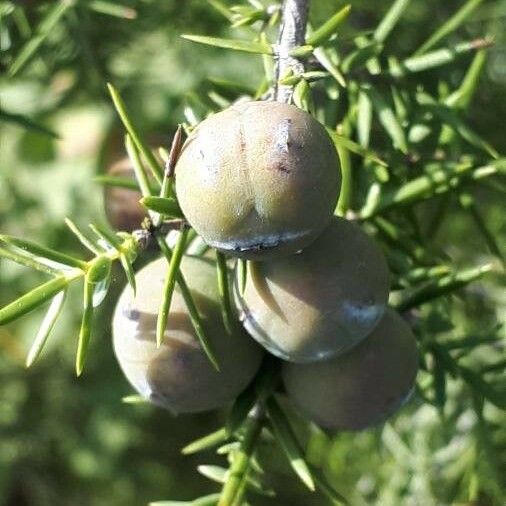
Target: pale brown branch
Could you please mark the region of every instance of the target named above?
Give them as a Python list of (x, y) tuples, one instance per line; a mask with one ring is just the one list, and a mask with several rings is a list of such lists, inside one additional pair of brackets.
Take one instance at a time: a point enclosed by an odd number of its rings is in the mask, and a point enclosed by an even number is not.
[(309, 5), (309, 0), (285, 0), (283, 5), (281, 22), (278, 40), (276, 47), (276, 56), (277, 60), (276, 64), (275, 73), (274, 96), (275, 100), (287, 103), (290, 102), (293, 92), (293, 87), (288, 85), (279, 84), (279, 79), (284, 76), (291, 68), (295, 74), (301, 74), (304, 70), (304, 65), (302, 61), (289, 55), (290, 53), (296, 47), (304, 45)]

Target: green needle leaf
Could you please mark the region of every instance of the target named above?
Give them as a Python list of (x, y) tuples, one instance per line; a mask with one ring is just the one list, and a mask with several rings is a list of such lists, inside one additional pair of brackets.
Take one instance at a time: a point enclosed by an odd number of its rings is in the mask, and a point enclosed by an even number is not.
[(92, 304), (95, 309), (97, 307), (102, 303), (106, 296), (111, 282), (112, 261), (108, 256), (102, 255), (90, 261), (89, 267), (86, 278), (89, 283), (94, 284), (93, 299)]
[[(14, 7), (11, 2), (11, 5), (7, 4), (6, 9), (5, 8), (5, 2), (3, 11), (0, 15), (2, 17), (6, 15), (5, 9), (6, 10), (12, 13), (14, 23), (15, 23), (17, 28), (24, 39), (29, 38), (32, 34), (32, 29), (29, 21), (26, 15), (25, 11), (22, 6)], [(11, 12), (10, 8), (13, 8)]]
[(67, 287), (72, 278), (65, 276), (59, 276), (39, 286), (1, 309), (0, 310), (0, 325), (6, 324), (28, 313), (48, 300), (52, 298), (61, 291)]
[(479, 267), (475, 267), (445, 276), (414, 291), (402, 301), (396, 305), (396, 309), (400, 311), (405, 311), (412, 308), (420, 306), (434, 299), (456, 291), (474, 281), (480, 278), (485, 274), (491, 271), (493, 267), (490, 263)]
[(93, 181), (104, 186), (109, 186), (113, 187), (122, 188), (135, 191), (140, 191), (139, 185), (135, 179), (106, 175), (101, 175), (93, 178)]
[(248, 25), (251, 25), (257, 21), (267, 21), (269, 18), (269, 16), (264, 8), (254, 8), (246, 6), (232, 6), (231, 9), (234, 13), (232, 19), (232, 28), (236, 28)]
[(115, 2), (111, 2), (103, 0), (93, 0), (85, 4), (89, 9), (99, 13), (130, 20), (137, 18), (137, 12), (133, 8), (121, 5), (116, 4)]
[[(190, 290), (181, 271), (179, 271), (176, 276), (176, 280), (178, 284), (183, 298), (187, 307), (190, 318), (198, 339), (206, 355), (216, 370), (220, 370), (219, 364), (216, 357), (205, 330), (203, 322)], [(156, 234), (156, 238), (161, 251), (170, 263), (172, 257), (172, 253), (165, 240), (160, 234)]]
[(238, 450), (240, 445), (239, 441), (232, 441), (234, 442), (229, 442), (224, 444), (220, 446), (216, 449), (216, 454), (219, 455), (228, 455), (233, 452)]
[(218, 506), (229, 506), (237, 504), (241, 504), (241, 497), (246, 489), (247, 477), (256, 444), (260, 435), (264, 421), (263, 417), (255, 415), (248, 417), (244, 426), (244, 431), (239, 450), (233, 454), (233, 460), (228, 473), (227, 480), (224, 485), (219, 499)]
[(230, 21), (232, 21), (233, 14), (231, 10), (222, 2), (219, 0), (207, 0), (208, 3), (218, 12), (223, 16)]
[(161, 501), (153, 502), (149, 503), (149, 506), (216, 506), (218, 502), (219, 498), (219, 494), (212, 494), (190, 501)]
[(33, 256), (35, 261), (44, 262), (44, 259), (50, 260), (58, 265), (54, 266), (53, 264), (46, 264), (55, 268), (62, 267), (66, 268), (73, 267), (79, 268), (81, 269), (86, 268), (86, 262), (76, 258), (37, 244), (31, 241), (6, 235), (0, 235), (0, 241), (8, 245), (21, 249), (25, 254), (29, 254)]
[(374, 87), (363, 87), (364, 92), (368, 95), (377, 114), (380, 122), (383, 126), (385, 130), (392, 140), (395, 147), (405, 154), (408, 152), (407, 142), (404, 131), (397, 118), (392, 108)]
[(257, 400), (257, 389), (254, 380), (234, 401), (230, 409), (226, 424), (226, 431), (229, 436), (233, 435), (241, 426), (254, 406)]
[[(480, 77), (485, 67), (486, 59), (488, 52), (484, 50), (479, 50), (475, 55), (471, 64), (468, 69), (460, 86), (444, 100), (444, 104), (449, 108), (460, 111), (465, 111), (471, 102), (478, 85)], [(440, 142), (444, 144), (451, 145), (457, 132), (448, 125), (444, 125), (440, 135)]]
[[(378, 200), (373, 205), (363, 208), (360, 214), (362, 219), (367, 219), (379, 213), (395, 207), (400, 207), (415, 202), (423, 200), (438, 193), (443, 193), (451, 189), (450, 182), (455, 186), (458, 182), (468, 175), (472, 176), (478, 169), (473, 168), (470, 163), (463, 163), (461, 164), (451, 165), (438, 169), (414, 179), (395, 189), (378, 196)], [(492, 174), (497, 172), (491, 171)], [(493, 163), (490, 167), (494, 167)]]
[(401, 281), (404, 286), (408, 286), (429, 280), (434, 280), (439, 278), (450, 273), (450, 268), (446, 265), (438, 265), (433, 267), (423, 267), (415, 268), (409, 271), (401, 280)]
[(25, 66), (36, 54), (42, 45), (69, 8), (73, 7), (74, 1), (59, 1), (52, 6), (37, 27), (36, 34), (30, 38), (22, 48), (17, 56), (12, 63), (8, 71), (8, 75), (12, 77), (19, 73)]
[(143, 165), (140, 158), (140, 154), (138, 149), (131, 136), (128, 133), (125, 137), (125, 145), (128, 156), (132, 164), (137, 181), (137, 184), (143, 196), (146, 197), (150, 196), (154, 193), (151, 187), (150, 183), (149, 178)]
[(85, 247), (99, 257), (104, 251), (97, 243), (93, 241), (88, 237), (77, 227), (73, 221), (68, 218), (65, 218), (65, 222), (68, 227)]
[(408, 122), (408, 114), (409, 114), (407, 105), (406, 100), (407, 102), (407, 98), (403, 91), (405, 91), (391, 85), (391, 90), (394, 107), (396, 115), (399, 120), (402, 124)]
[(219, 499), (219, 494), (211, 494), (209, 495), (208, 495), (192, 501), (191, 506), (216, 506)]
[(111, 259), (105, 256), (101, 256), (96, 258), (92, 263), (86, 275), (84, 286), (84, 293), (83, 297), (84, 309), (80, 329), (76, 361), (76, 375), (81, 376), (86, 359), (90, 341), (93, 321), (94, 310), (97, 298), (97, 291), (103, 290), (101, 282), (109, 278), (111, 271)]
[(66, 290), (63, 290), (54, 297), (46, 314), (42, 322), (38, 332), (26, 358), (26, 368), (30, 367), (39, 356), (60, 314), (66, 298)]
[(20, 114), (10, 113), (4, 110), (0, 110), (0, 121), (9, 122), (20, 126), (28, 130), (40, 133), (56, 139), (61, 137), (57, 133), (35, 121), (27, 117)]
[[(85, 278), (83, 299), (84, 309), (80, 328), (77, 353), (76, 358), (76, 375), (80, 376), (82, 373), (87, 355), (91, 334), (94, 310), (93, 302), (94, 292), (96, 287), (95, 276), (95, 269), (92, 268), (87, 274)], [(97, 273), (101, 270), (101, 265), (96, 265)]]
[(368, 149), (366, 149), (359, 144), (351, 140), (344, 136), (337, 133), (330, 128), (326, 128), (327, 132), (336, 146), (340, 146), (348, 150), (353, 153), (370, 160), (381, 165), (385, 167), (387, 166), (386, 162), (380, 159), (375, 153)]
[(351, 9), (351, 5), (347, 5), (337, 12), (321, 26), (313, 32), (310, 36), (306, 38), (306, 44), (315, 47), (323, 45), (335, 34), (338, 27), (345, 21), (349, 14)]
[(50, 275), (55, 275), (58, 271), (52, 263), (50, 265), (43, 259), (37, 259), (31, 256), (22, 254), (18, 252), (13, 252), (0, 246), (0, 257), (2, 257), (10, 260), (21, 265), (32, 268)]
[(136, 293), (136, 284), (135, 273), (131, 262), (126, 253), (121, 253), (119, 259), (126, 276), (128, 282), (132, 289), (134, 294)]
[(370, 135), (372, 123), (372, 104), (367, 94), (362, 90), (360, 90), (358, 95), (357, 108), (357, 134), (360, 145), (364, 148), (367, 149), (369, 145)]
[(91, 284), (97, 284), (106, 279), (110, 276), (112, 262), (110, 258), (104, 255), (101, 255), (90, 261), (90, 265), (86, 274), (86, 280)]
[(492, 157), (497, 159), (499, 156), (496, 150), (486, 141), (477, 134), (457, 115), (455, 111), (448, 107), (435, 101), (431, 96), (425, 93), (417, 93), (417, 101), (425, 108), (441, 118), (442, 121), (448, 125), (459, 135), (470, 144), (486, 152)]
[(89, 224), (92, 231), (112, 248), (120, 252), (122, 245), (122, 243), (119, 237), (113, 232), (107, 228), (101, 225), (93, 224)]
[(492, 40), (484, 38), (481, 38), (470, 41), (461, 43), (449, 48), (444, 48), (421, 55), (411, 57), (399, 63), (391, 59), (390, 70), (390, 74), (394, 77), (401, 77), (409, 73), (415, 73), (442, 66), (453, 62), (461, 56), (470, 52), (486, 48), (492, 45)]
[(227, 469), (220, 466), (212, 465), (201, 465), (197, 467), (198, 472), (204, 476), (212, 481), (222, 484), (226, 482), (227, 474)]
[(246, 95), (253, 96), (256, 90), (252, 87), (243, 83), (237, 82), (215, 77), (208, 77), (207, 79), (219, 93), (226, 97), (230, 99), (235, 99), (241, 95)]
[(382, 193), (382, 185), (377, 182), (373, 182), (370, 187), (366, 196), (365, 202), (363, 208), (361, 209), (360, 216), (363, 219), (365, 219), (375, 215), (380, 205)]
[[(207, 245), (200, 236), (196, 235), (196, 236), (190, 243), (187, 247), (187, 252), (193, 256), (203, 256), (206, 252), (210, 250), (210, 246)], [(191, 231), (195, 229), (190, 229)]]
[(268, 415), (274, 429), (276, 437), (283, 449), (293, 469), (302, 481), (311, 491), (315, 491), (315, 484), (310, 470), (305, 460), (302, 449), (292, 428), (286, 415), (283, 411), (274, 397), (272, 397), (267, 400), (266, 406)]
[(294, 57), (295, 58), (306, 58), (312, 54), (314, 50), (314, 47), (307, 44), (305, 44), (302, 46), (294, 47), (294, 48), (290, 50), (289, 55)]
[(134, 394), (132, 395), (126, 396), (121, 399), (121, 402), (127, 404), (145, 404), (149, 403), (149, 401), (143, 397), (139, 395)]
[(470, 103), (476, 91), (479, 79), (483, 71), (488, 53), (484, 50), (481, 50), (476, 53), (470, 66), (459, 88), (448, 96), (444, 102), (446, 106), (456, 109), (466, 109)]
[(188, 229), (183, 229), (180, 233), (171, 258), (169, 264), (168, 271), (164, 282), (162, 302), (158, 313), (156, 335), (156, 342), (158, 347), (160, 347), (163, 341), (164, 334), (166, 330), (172, 298), (178, 273), (185, 249)]
[(468, 0), (458, 11), (424, 42), (414, 54), (419, 55), (424, 53), (436, 45), (439, 41), (460, 27), (462, 24), (469, 16), (484, 0)]
[[(347, 149), (340, 145), (336, 145), (338, 156), (340, 161), (341, 177), (341, 189), (336, 209), (334, 214), (341, 216), (345, 216), (351, 204), (353, 188), (353, 178), (350, 153)], [(348, 136), (350, 130), (349, 125), (349, 116), (347, 116), (340, 127), (340, 131)]]
[(237, 264), (237, 278), (239, 285), (239, 291), (241, 295), (243, 294), (246, 286), (248, 274), (248, 261), (244, 259), (238, 259)]
[(97, 284), (94, 291), (93, 302), (93, 307), (95, 308), (101, 305), (105, 299), (107, 295), (108, 291), (110, 287), (112, 277), (110, 271), (109, 275), (98, 283)]
[(190, 443), (184, 447), (181, 451), (183, 455), (189, 455), (213, 448), (226, 442), (229, 440), (229, 435), (225, 428), (223, 428), (216, 431)]
[(161, 184), (163, 175), (163, 171), (154, 155), (140, 135), (132, 122), (128, 113), (124, 102), (120, 94), (112, 84), (108, 83), (107, 86), (118, 114), (125, 128), (135, 144), (135, 145), (147, 163), (158, 183)]
[[(250, 490), (254, 491), (257, 494), (267, 497), (275, 497), (276, 493), (273, 489), (268, 487), (265, 483), (260, 480), (256, 474), (256, 471), (254, 457), (251, 460), (251, 472), (247, 476), (243, 477), (243, 480), (241, 484), (241, 488), (236, 496), (233, 506), (242, 506), (245, 504), (242, 499), (243, 491)], [(239, 450), (240, 446), (235, 449), (236, 453)]]
[(296, 76), (292, 73), (286, 77), (283, 77), (278, 80), (279, 83), (285, 85), (294, 85), (298, 83), (302, 79), (300, 78), (304, 79), (308, 82), (312, 82), (323, 79), (329, 76), (329, 72), (315, 71), (308, 71)]
[(379, 42), (384, 42), (387, 38), (398, 22), (405, 10), (408, 6), (411, 0), (395, 0), (388, 11), (385, 15), (373, 34), (373, 38)]
[(342, 63), (341, 67), (343, 72), (347, 73), (353, 70), (363, 66), (367, 64), (376, 56), (381, 53), (383, 48), (382, 44), (375, 41), (367, 42), (367, 43), (348, 54)]
[(293, 96), (293, 103), (300, 108), (305, 111), (310, 112), (314, 110), (311, 89), (310, 85), (305, 79), (301, 78), (298, 82), (294, 89)]
[(216, 260), (217, 272), (218, 288), (220, 299), (220, 305), (224, 324), (227, 331), (231, 336), (233, 329), (233, 323), (234, 319), (233, 314), (229, 286), (230, 288), (228, 273), (228, 269), (225, 256), (220, 252), (216, 250)]
[(185, 34), (180, 36), (183, 38), (190, 41), (222, 48), (235, 50), (252, 53), (273, 55), (273, 51), (270, 45), (266, 43), (254, 41), (249, 41), (202, 36)]
[(170, 218), (183, 218), (184, 216), (182, 212), (176, 199), (172, 198), (158, 197), (152, 196), (143, 197), (139, 202), (148, 209), (155, 212), (163, 215)]
[(456, 377), (458, 374), (458, 366), (457, 362), (453, 358), (451, 354), (445, 348), (441, 346), (436, 342), (432, 342), (429, 348), (433, 355), (437, 358), (440, 363), (448, 372), (452, 377)]
[(329, 53), (329, 49), (320, 47), (314, 49), (313, 53), (315, 57), (319, 62), (330, 74), (334, 78), (338, 84), (344, 88), (346, 87), (346, 82), (345, 78), (337, 66), (333, 63)]

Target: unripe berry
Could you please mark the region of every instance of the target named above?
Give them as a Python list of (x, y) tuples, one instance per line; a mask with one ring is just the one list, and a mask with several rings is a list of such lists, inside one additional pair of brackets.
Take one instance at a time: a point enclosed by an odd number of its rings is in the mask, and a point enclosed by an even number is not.
[(406, 322), (392, 310), (388, 309), (380, 323), (365, 340), (345, 354), (331, 360), (309, 364), (284, 363), (282, 373), (283, 381), (289, 398), (307, 417), (322, 427), (330, 429), (349, 430), (360, 430), (383, 422), (405, 403), (413, 390), (418, 366), (418, 356), (415, 338)]
[(288, 361), (303, 362), (322, 360), (342, 353), (365, 338), (380, 320), (386, 307), (389, 291), (389, 276), (386, 262), (378, 246), (357, 225), (340, 218), (335, 218), (316, 241), (303, 251), (287, 258), (251, 263), (244, 292), (240, 295), (236, 278), (234, 293), (241, 320), (249, 333), (272, 353)]
[(204, 411), (224, 406), (235, 398), (251, 381), (258, 369), (263, 355), (262, 349), (238, 326), (230, 335), (223, 325), (219, 306), (214, 262), (207, 259), (185, 256), (182, 261), (181, 270), (192, 293), (220, 367), (220, 372), (215, 370), (199, 344), (184, 301), (177, 287), (174, 292), (163, 343), (159, 349), (156, 345), (156, 322), (163, 291), (163, 284), (167, 269), (167, 261), (163, 258), (149, 264), (137, 273), (137, 293), (135, 297), (131, 288), (127, 285), (120, 298), (113, 318), (113, 336), (115, 353), (125, 375), (135, 389), (144, 397), (176, 414)]
[(328, 224), (335, 208), (340, 186), (339, 164), (335, 148), (323, 126), (307, 113), (294, 106), (276, 102), (246, 102), (237, 104), (204, 120), (187, 139), (176, 167), (176, 189), (180, 205), (188, 221), (209, 245), (238, 257), (262, 259), (294, 253), (310, 244)]
[[(106, 186), (104, 189), (104, 206), (106, 215), (111, 225), (117, 230), (129, 232), (141, 228), (141, 223), (148, 214), (139, 201), (143, 195), (138, 191), (117, 187)], [(113, 164), (107, 171), (108, 175), (135, 180), (135, 174), (131, 162), (127, 156)]]

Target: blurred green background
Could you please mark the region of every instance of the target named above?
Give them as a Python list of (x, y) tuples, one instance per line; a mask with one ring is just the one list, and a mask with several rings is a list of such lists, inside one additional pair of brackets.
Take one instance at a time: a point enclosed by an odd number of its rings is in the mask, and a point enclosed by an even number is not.
[[(227, 21), (204, 0), (124, 0), (127, 19), (98, 12), (81, 3), (56, 24), (35, 57), (14, 77), (7, 76), (7, 69), (24, 42), (11, 13), (13, 5), (23, 4), (28, 26), (35, 26), (53, 2), (26, 0), (22, 2), (0, 2), (1, 41), (0, 68), (0, 232), (31, 239), (54, 248), (83, 254), (62, 220), (69, 215), (80, 225), (104, 221), (102, 188), (91, 179), (122, 154), (123, 131), (105, 89), (107, 80), (119, 87), (133, 117), (146, 136), (167, 147), (178, 122), (184, 121), (185, 104), (195, 103), (195, 92), (206, 88), (209, 77), (231, 79), (255, 88), (262, 78), (262, 58), (192, 44), (178, 37), (182, 33), (231, 36)], [(43, 313), (38, 311), (0, 330), (0, 504), (5, 506), (86, 505), (139, 505), (162, 499), (191, 499), (217, 488), (194, 471), (197, 464), (223, 461), (210, 453), (204, 456), (182, 457), (179, 451), (187, 442), (216, 428), (225, 415), (220, 413), (174, 418), (152, 406), (123, 404), (120, 399), (131, 392), (113, 357), (110, 335), (112, 304), (102, 307), (85, 375), (76, 380), (73, 367), (80, 313), (80, 290), (72, 291), (64, 314), (40, 360), (29, 371), (23, 367), (25, 356)], [(476, 460), (483, 469), (479, 476), (487, 476), (476, 504), (497, 504), (503, 476), (506, 438), (494, 442), (494, 455), (476, 459), (483, 442), (475, 437), (476, 417), (460, 396), (462, 385), (449, 382), (449, 414), (445, 419), (435, 408), (416, 398), (389, 426), (355, 435), (329, 436), (315, 432), (309, 437), (308, 459), (322, 467), (332, 483), (356, 504), (400, 505), (438, 505), (464, 503), (460, 487), (470, 487)], [(506, 79), (506, 1), (485, 1), (459, 31), (458, 41), (493, 32), (495, 40), (470, 115), (470, 125), (501, 152), (505, 153)], [(401, 55), (407, 56), (462, 4), (458, 0), (412, 2), (389, 44)], [(505, 297), (500, 275), (474, 285), (468, 299), (456, 312), (462, 316), (460, 327), (471, 333), (504, 321)], [(475, 260), (488, 255), (474, 225), (453, 203), (435, 241), (458, 261)], [(305, 506), (327, 504), (323, 498), (309, 496), (292, 476), (284, 457), (273, 446), (260, 449), (268, 458), (269, 480), (279, 492), (277, 499), (257, 499), (253, 504)], [(39, 274), (1, 259), (0, 264), (0, 306), (21, 295), (44, 279)], [(504, 242), (506, 224), (504, 205), (499, 192), (480, 190), (476, 197), (493, 234)], [(352, 1), (353, 9), (347, 29), (350, 33), (375, 27), (390, 1)], [(331, 0), (312, 0), (311, 18), (316, 26), (345, 3)], [(472, 57), (464, 57), (455, 65), (438, 69), (447, 83), (457, 86)], [(12, 114), (28, 116), (58, 134), (58, 140), (13, 122)], [(415, 77), (428, 87), (438, 84), (434, 73)], [(125, 280), (119, 272), (113, 289), (117, 295)], [(493, 408), (489, 416), (498, 424), (506, 422)]]

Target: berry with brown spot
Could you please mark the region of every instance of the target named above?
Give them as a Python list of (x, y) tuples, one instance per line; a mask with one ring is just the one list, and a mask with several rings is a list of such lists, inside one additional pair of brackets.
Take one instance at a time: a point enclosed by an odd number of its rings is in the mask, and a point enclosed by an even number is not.
[(209, 245), (235, 256), (252, 259), (263, 259), (291, 254), (309, 245), (324, 229), (333, 215), (340, 189), (340, 170), (336, 150), (324, 127), (309, 114), (294, 106), (276, 102), (259, 101), (238, 103), (208, 118), (199, 124), (186, 141), (176, 167), (176, 189), (180, 205), (188, 221)]

